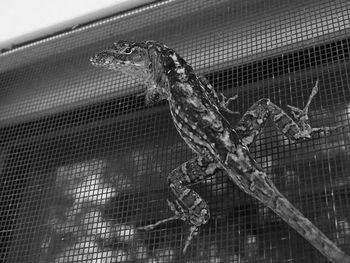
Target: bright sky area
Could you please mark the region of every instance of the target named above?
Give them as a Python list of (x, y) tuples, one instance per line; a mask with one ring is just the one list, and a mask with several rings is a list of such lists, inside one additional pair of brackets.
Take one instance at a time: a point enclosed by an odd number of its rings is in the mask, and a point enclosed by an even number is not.
[(1, 0), (0, 19), (0, 45), (6, 42), (11, 42), (11, 40), (16, 39), (21, 36), (41, 30), (84, 15), (129, 1), (129, 3), (137, 0)]

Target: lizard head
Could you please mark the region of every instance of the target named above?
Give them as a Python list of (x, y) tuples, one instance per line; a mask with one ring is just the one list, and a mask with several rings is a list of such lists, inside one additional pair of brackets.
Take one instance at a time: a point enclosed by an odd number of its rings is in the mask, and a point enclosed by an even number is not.
[(151, 64), (148, 53), (147, 48), (140, 44), (121, 40), (115, 43), (110, 47), (97, 53), (92, 57), (90, 59), (92, 65), (122, 72), (137, 78), (143, 79), (148, 78), (151, 72)]
[(133, 77), (144, 83), (147, 87), (145, 94), (146, 104), (152, 104), (160, 100), (167, 98), (166, 83), (159, 81), (159, 77), (155, 81), (155, 72), (156, 70), (153, 62), (155, 62), (154, 56), (154, 52), (150, 51), (153, 45), (158, 44), (153, 41), (142, 42), (138, 43), (120, 40), (108, 48), (97, 53), (90, 58), (92, 65), (117, 71), (124, 73)]

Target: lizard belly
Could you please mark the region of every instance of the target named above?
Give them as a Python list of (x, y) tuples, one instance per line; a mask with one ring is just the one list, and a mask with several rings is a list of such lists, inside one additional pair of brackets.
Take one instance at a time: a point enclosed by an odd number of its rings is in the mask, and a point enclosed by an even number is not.
[(210, 157), (210, 159), (215, 159), (219, 162), (224, 162), (228, 153), (232, 153), (236, 152), (236, 146), (241, 144), (237, 134), (215, 106), (209, 104), (204, 106), (202, 101), (197, 99), (197, 101), (191, 97), (189, 98), (181, 98), (183, 100), (171, 101), (170, 106), (171, 114), (176, 128), (181, 136), (191, 149), (200, 155)]
[(214, 152), (209, 142), (206, 134), (197, 129), (197, 124), (190, 121), (186, 118), (182, 118), (178, 115), (172, 113), (173, 121), (176, 128), (182, 138), (185, 142), (193, 151), (202, 156), (204, 156), (210, 159), (213, 159), (213, 154)]

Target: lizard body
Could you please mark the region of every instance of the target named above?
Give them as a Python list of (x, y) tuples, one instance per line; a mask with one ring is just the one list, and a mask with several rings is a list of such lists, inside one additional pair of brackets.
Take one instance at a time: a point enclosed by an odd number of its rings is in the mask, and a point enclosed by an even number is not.
[(346, 255), (315, 226), (279, 192), (267, 175), (250, 155), (249, 148), (265, 124), (268, 118), (272, 118), (277, 128), (290, 139), (295, 141), (309, 139), (313, 133), (320, 132), (327, 133), (339, 127), (332, 127), (310, 128), (308, 117), (308, 108), (313, 96), (318, 92), (318, 82), (314, 88), (308, 102), (303, 110), (290, 106), (295, 121), (282, 110), (268, 99), (261, 99), (246, 112), (234, 128), (223, 115), (223, 111), (232, 112), (226, 108), (228, 102), (218, 96), (213, 88), (205, 78), (197, 76), (191, 66), (173, 50), (164, 45), (154, 41), (148, 41), (137, 43), (125, 41), (119, 41), (110, 48), (96, 54), (90, 59), (93, 65), (123, 72), (139, 79), (146, 84), (146, 103), (150, 104), (162, 99), (167, 99), (174, 124), (180, 135), (197, 156), (178, 167), (168, 177), (168, 184), (177, 199), (174, 203), (168, 201), (170, 208), (174, 212), (174, 216), (141, 228), (149, 230), (162, 223), (176, 219), (180, 219), (190, 224), (190, 234), (185, 243), (184, 252), (190, 244), (192, 238), (198, 234), (199, 227), (207, 222), (210, 217), (209, 208), (203, 199), (188, 186), (213, 175), (220, 170), (224, 170), (232, 181), (241, 189), (261, 202), (272, 210), (285, 221), (331, 261), (338, 263), (350, 262), (350, 258)]

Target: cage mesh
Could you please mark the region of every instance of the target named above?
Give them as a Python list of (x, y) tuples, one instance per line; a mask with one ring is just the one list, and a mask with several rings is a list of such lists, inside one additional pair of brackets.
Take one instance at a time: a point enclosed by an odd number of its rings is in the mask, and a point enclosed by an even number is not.
[(310, 115), (313, 127), (343, 125), (343, 129), (328, 137), (319, 137), (300, 143), (289, 142), (269, 123), (251, 149), (253, 156), (268, 173), (283, 194), (332, 240), (350, 255), (350, 227), (349, 154), (350, 139), (349, 128), (350, 100), (349, 77), (350, 2), (346, 0), (288, 1), (273, 0), (199, 1), (160, 1), (35, 41), (0, 54), (0, 262), (53, 262), (57, 263), (94, 262), (326, 262), (325, 258), (277, 216), (258, 202), (242, 192), (222, 173), (192, 187), (208, 202), (211, 212), (211, 220), (203, 228), (184, 256), (181, 252), (190, 227), (180, 221), (169, 222), (151, 231), (141, 231), (136, 228), (158, 221), (172, 215), (165, 201), (172, 198), (166, 183), (167, 174), (194, 155), (176, 132), (166, 102), (146, 108), (141, 92), (145, 88), (133, 79), (118, 73), (96, 69), (90, 65), (89, 56), (119, 39), (140, 41), (152, 39), (162, 42), (176, 50), (198, 73), (206, 76), (216, 89), (228, 96), (239, 94), (232, 108), (243, 113), (260, 98), (269, 98), (285, 110), (287, 104), (303, 108), (316, 81), (320, 82), (320, 91), (312, 103)]

